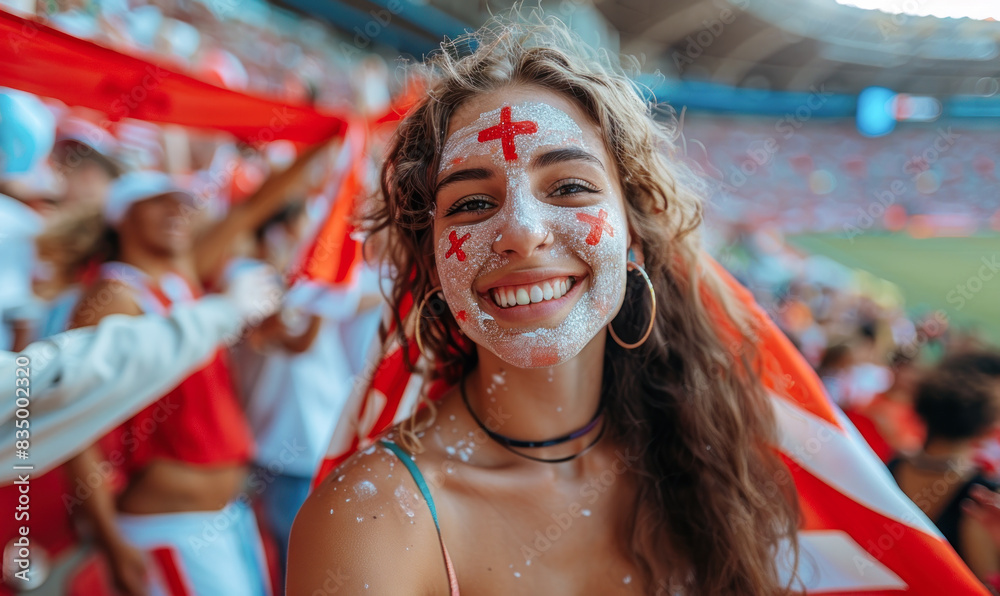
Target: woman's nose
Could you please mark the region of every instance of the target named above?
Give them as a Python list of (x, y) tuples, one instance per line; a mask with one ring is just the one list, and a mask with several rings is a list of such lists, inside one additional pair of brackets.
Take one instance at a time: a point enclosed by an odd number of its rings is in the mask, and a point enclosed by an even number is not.
[(497, 236), (493, 244), (493, 250), (498, 254), (509, 256), (529, 257), (542, 250), (546, 249), (552, 244), (554, 237), (542, 213), (542, 207), (534, 197), (521, 195), (513, 197), (504, 208), (507, 212), (503, 214)]

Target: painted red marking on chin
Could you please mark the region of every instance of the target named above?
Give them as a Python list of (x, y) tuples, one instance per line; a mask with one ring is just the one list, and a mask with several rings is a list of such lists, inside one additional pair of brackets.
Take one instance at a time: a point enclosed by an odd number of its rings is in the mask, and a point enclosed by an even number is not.
[(533, 134), (537, 132), (537, 124), (532, 121), (511, 122), (512, 107), (506, 106), (501, 109), (501, 118), (499, 124), (478, 132), (478, 142), (485, 142), (500, 139), (502, 144), (503, 153), (505, 161), (512, 161), (518, 159), (515, 143), (515, 136), (522, 134)]
[(465, 310), (460, 310), (455, 316), (456, 320), (464, 322), (467, 320), (467, 314)]
[(445, 259), (450, 258), (454, 253), (459, 261), (463, 261), (467, 258), (465, 252), (461, 249), (461, 245), (470, 238), (471, 233), (467, 233), (459, 239), (456, 233), (453, 229), (450, 233), (449, 238), (451, 246), (446, 253)]
[(611, 225), (606, 222), (607, 214), (606, 210), (600, 209), (597, 217), (584, 213), (578, 213), (576, 218), (580, 221), (590, 225), (591, 229), (586, 239), (586, 243), (590, 245), (596, 245), (600, 242), (603, 232), (606, 231), (610, 237), (614, 237), (614, 231)]
[(544, 348), (537, 348), (532, 350), (531, 359), (534, 367), (538, 367), (553, 366), (559, 364), (559, 355), (557, 350), (550, 347), (546, 347)]

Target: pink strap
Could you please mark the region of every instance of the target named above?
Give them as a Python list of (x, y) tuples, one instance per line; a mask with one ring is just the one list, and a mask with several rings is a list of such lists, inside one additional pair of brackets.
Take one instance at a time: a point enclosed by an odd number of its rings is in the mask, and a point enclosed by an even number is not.
[(458, 581), (450, 556), (443, 541), (443, 537), (439, 533), (439, 538), (444, 558), (449, 581), (450, 592), (450, 596), (460, 596)]

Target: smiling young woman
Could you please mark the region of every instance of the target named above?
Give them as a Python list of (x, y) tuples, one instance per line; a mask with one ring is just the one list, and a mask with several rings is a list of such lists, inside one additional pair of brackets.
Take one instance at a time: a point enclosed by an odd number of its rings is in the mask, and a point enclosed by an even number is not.
[[(456, 58), (469, 39), (449, 44), (428, 63), (429, 92), (400, 125), (381, 174), (382, 199), (372, 229), (386, 240), (386, 257), (399, 273), (389, 297), (398, 317), (392, 331), (402, 343), (415, 327), (422, 352), (452, 389), (414, 417), (415, 434), (395, 429), (385, 441), (347, 461), (313, 492), (295, 520), (289, 552), (288, 593), (458, 594), (654, 594), (767, 595), (788, 593), (793, 578), (779, 564), (781, 551), (796, 561), (798, 513), (793, 486), (770, 492), (785, 466), (767, 446), (776, 440), (772, 408), (753, 369), (749, 337), (743, 346), (721, 338), (699, 291), (707, 287), (724, 300), (728, 292), (703, 260), (697, 232), (701, 222), (701, 198), (680, 182), (670, 136), (623, 73), (580, 44), (559, 23), (498, 23), (473, 35), (475, 52)], [(745, 313), (731, 306), (727, 317), (740, 329)], [(409, 303), (416, 305), (409, 320), (399, 318)]]

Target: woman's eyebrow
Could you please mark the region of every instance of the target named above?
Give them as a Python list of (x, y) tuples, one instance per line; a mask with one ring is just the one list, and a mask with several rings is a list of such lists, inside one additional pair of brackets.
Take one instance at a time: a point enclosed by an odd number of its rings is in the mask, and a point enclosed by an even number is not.
[(444, 178), (438, 185), (436, 190), (439, 191), (446, 186), (453, 183), (472, 180), (488, 180), (494, 176), (494, 172), (484, 168), (468, 168), (453, 172)]
[(604, 170), (603, 164), (598, 157), (588, 152), (578, 148), (562, 148), (549, 151), (539, 156), (533, 158), (529, 167), (533, 169), (542, 168), (559, 163), (569, 161), (584, 161), (593, 163)]

